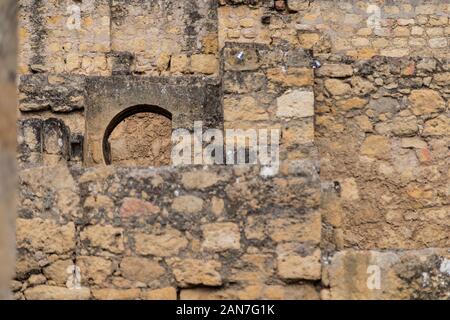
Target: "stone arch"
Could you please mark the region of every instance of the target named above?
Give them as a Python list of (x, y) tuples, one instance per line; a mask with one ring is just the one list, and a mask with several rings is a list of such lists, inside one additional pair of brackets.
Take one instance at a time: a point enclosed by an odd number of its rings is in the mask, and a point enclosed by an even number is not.
[(115, 129), (119, 126), (126, 120), (136, 115), (141, 114), (146, 114), (157, 115), (161, 117), (165, 118), (170, 121), (170, 125), (168, 127), (171, 133), (172, 127), (172, 113), (165, 109), (158, 106), (152, 105), (135, 105), (124, 110), (120, 112), (115, 116), (112, 119), (107, 126), (105, 131), (103, 135), (102, 144), (103, 157), (106, 164), (110, 166), (113, 162), (113, 156), (111, 150), (110, 139)]

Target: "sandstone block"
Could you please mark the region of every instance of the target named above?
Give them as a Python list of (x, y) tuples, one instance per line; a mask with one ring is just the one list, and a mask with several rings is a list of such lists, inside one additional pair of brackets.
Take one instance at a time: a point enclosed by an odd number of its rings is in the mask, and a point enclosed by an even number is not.
[(164, 288), (160, 289), (145, 291), (142, 294), (141, 298), (144, 300), (162, 300), (166, 301), (173, 300), (177, 300), (177, 291), (176, 289), (172, 287), (167, 287), (169, 288)]
[(240, 99), (230, 98), (224, 98), (224, 120), (229, 122), (240, 121), (260, 121), (269, 120), (269, 115), (266, 110), (264, 106), (260, 105), (257, 100), (252, 97), (244, 97)]
[(151, 255), (161, 257), (166, 257), (176, 255), (182, 250), (188, 246), (188, 242), (181, 232), (173, 229), (169, 229), (160, 234), (147, 234), (139, 233), (135, 235), (136, 251), (137, 253), (143, 255)]
[(159, 207), (149, 202), (137, 199), (131, 198), (125, 198), (122, 205), (120, 209), (120, 213), (122, 218), (138, 217), (145, 216), (147, 217), (157, 215), (160, 211)]
[(199, 212), (203, 209), (204, 201), (198, 197), (194, 196), (186, 195), (188, 196), (182, 196), (178, 197), (174, 200), (172, 204), (172, 208), (175, 212), (187, 214), (194, 214)]
[(387, 137), (374, 135), (368, 137), (364, 142), (361, 148), (361, 154), (369, 157), (381, 159), (389, 159), (391, 152), (391, 147), (389, 139)]
[(277, 117), (282, 118), (301, 118), (310, 117), (314, 116), (314, 93), (311, 91), (295, 90), (293, 91), (288, 91), (282, 96), (277, 99)]
[[(248, 71), (255, 70), (259, 68), (261, 63), (260, 63), (258, 54), (255, 49), (239, 48), (227, 48), (224, 50), (225, 64), (225, 70), (242, 71)], [(239, 37), (241, 32), (237, 31), (239, 35)]]
[(185, 55), (175, 55), (177, 56), (173, 56), (171, 60), (171, 72), (176, 73), (185, 73), (189, 72), (189, 58)]
[(409, 98), (409, 102), (411, 107), (411, 111), (417, 116), (429, 114), (439, 112), (445, 109), (445, 102), (438, 92), (433, 90), (427, 89), (422, 89), (418, 90), (413, 90)]
[(311, 49), (319, 43), (320, 39), (320, 35), (316, 33), (303, 33), (299, 35), (299, 42), (301, 47), (305, 49)]
[(199, 189), (201, 190), (211, 187), (215, 185), (220, 181), (220, 177), (216, 173), (203, 171), (195, 171), (191, 172), (183, 173), (182, 179), (182, 183), (186, 189)]
[(90, 226), (83, 230), (80, 234), (81, 241), (87, 244), (87, 248), (96, 248), (118, 254), (124, 252), (124, 244), (123, 229), (119, 228), (115, 228), (112, 226), (105, 226), (98, 225), (94, 226)]
[(75, 226), (72, 222), (66, 225), (60, 225), (53, 221), (36, 218), (31, 220), (19, 219), (16, 222), (17, 246), (19, 248), (23, 248), (35, 251), (42, 251), (49, 254), (53, 253), (62, 254), (75, 250)]
[(283, 130), (282, 137), (282, 145), (288, 148), (300, 145), (307, 144), (311, 144), (314, 142), (315, 134), (315, 130), (313, 121), (312, 120), (305, 123), (299, 124), (294, 126), (294, 125), (289, 126)]
[(210, 251), (218, 252), (230, 250), (240, 250), (240, 234), (239, 225), (232, 223), (216, 223), (202, 226), (204, 240), (203, 244), (203, 248)]
[(304, 217), (296, 219), (290, 218), (275, 219), (268, 222), (268, 233), (271, 239), (276, 242), (290, 242), (294, 241), (303, 242), (307, 242), (316, 244), (320, 244), (321, 234), (321, 216), (319, 212), (315, 212)]
[(120, 265), (120, 269), (124, 277), (130, 280), (144, 283), (149, 284), (153, 281), (158, 280), (161, 276), (165, 274), (165, 268), (161, 267), (159, 263), (148, 259), (136, 257), (125, 257), (122, 261)]
[(347, 111), (355, 109), (360, 109), (367, 105), (368, 104), (368, 100), (356, 97), (355, 98), (351, 98), (346, 100), (338, 101), (337, 104), (338, 108), (343, 109), (341, 110)]
[(334, 79), (329, 79), (325, 81), (325, 87), (326, 89), (331, 95), (336, 96), (340, 96), (348, 94), (351, 90), (351, 89), (350, 85), (340, 80)]
[(355, 201), (360, 199), (359, 192), (358, 184), (354, 178), (346, 178), (348, 179), (344, 179), (341, 183), (341, 190), (342, 188), (341, 195), (342, 199), (350, 201)]
[(70, 276), (69, 271), (73, 270), (69, 267), (73, 266), (73, 260), (59, 260), (55, 262), (54, 262), (50, 265), (44, 269), (44, 274), (47, 278), (48, 279), (55, 282), (57, 286), (65, 286)]
[(409, 295), (406, 291), (397, 291), (401, 284), (399, 280), (393, 271), (393, 266), (399, 263), (399, 257), (393, 253), (344, 251), (337, 253), (333, 258), (329, 271), (329, 275), (331, 290), (331, 298), (335, 300), (348, 299), (403, 299)]
[(439, 117), (430, 120), (425, 123), (424, 131), (423, 132), (423, 136), (446, 136), (446, 137), (450, 136), (450, 117), (449, 117), (445, 115), (440, 115)]
[(322, 77), (342, 78), (349, 77), (353, 75), (353, 68), (351, 65), (341, 64), (324, 64), (323, 66), (316, 71), (317, 76)]
[(321, 253), (320, 249), (317, 249), (309, 255), (302, 255), (297, 252), (297, 245), (290, 243), (278, 245), (277, 252), (278, 256), (277, 260), (278, 268), (278, 275), (285, 280), (319, 280), (321, 277)]
[(88, 256), (77, 257), (77, 265), (80, 269), (82, 283), (85, 283), (101, 285), (104, 284), (109, 276), (112, 275), (113, 270), (112, 266), (112, 262), (106, 259), (98, 257)]
[(184, 287), (192, 285), (217, 286), (222, 286), (222, 278), (220, 272), (221, 267), (221, 263), (216, 261), (209, 261), (189, 259), (181, 260), (177, 259), (169, 262), (179, 286)]
[(310, 2), (306, 0), (288, 0), (287, 3), (287, 5), (288, 9), (295, 12), (305, 10), (309, 8)]
[(140, 297), (141, 293), (140, 289), (95, 289), (97, 290), (92, 290), (92, 294), (95, 299), (98, 300), (138, 300)]
[(314, 74), (312, 68), (297, 68), (291, 67), (286, 70), (279, 68), (274, 68), (267, 70), (267, 76), (269, 80), (276, 83), (280, 83), (285, 86), (295, 87), (299, 87), (312, 86), (314, 83)]
[(193, 55), (191, 58), (191, 63), (190, 70), (195, 73), (201, 73), (209, 75), (218, 72), (218, 70), (219, 66), (217, 57), (214, 55), (196, 54), (198, 55)]
[(27, 300), (89, 300), (91, 296), (91, 291), (87, 288), (75, 289), (71, 289), (60, 287), (49, 286), (43, 285), (45, 286), (39, 286), (26, 290), (24, 294)]

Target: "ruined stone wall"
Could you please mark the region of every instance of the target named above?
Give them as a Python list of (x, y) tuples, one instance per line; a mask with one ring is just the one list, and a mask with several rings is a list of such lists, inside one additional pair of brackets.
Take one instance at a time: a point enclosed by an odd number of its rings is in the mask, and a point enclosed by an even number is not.
[[(410, 299), (449, 298), (449, 134), (449, 1), (329, 1), (325, 0), (115, 1), (54, 1), (22, 0), (21, 9), (19, 161), (21, 166), (21, 204), (18, 234), (19, 259), (13, 288), (17, 299), (55, 298), (134, 299), (276, 298), (323, 299)], [(280, 128), (282, 171), (271, 178), (261, 174), (260, 167), (163, 168), (155, 171), (111, 168), (81, 169), (80, 165), (92, 166), (104, 163), (101, 140), (111, 119), (129, 107), (142, 104), (156, 105), (172, 113), (172, 128), (191, 127), (194, 120), (203, 120), (208, 126), (221, 129)], [(136, 117), (122, 124), (125, 132), (139, 125)], [(81, 290), (70, 290), (79, 283)]]
[(15, 1), (4, 0), (0, 2), (0, 104), (0, 262), (0, 300), (11, 298), (9, 285), (14, 273), (14, 259), (15, 255), (14, 244), (14, 221), (16, 217), (16, 186), (15, 147), (16, 149), (15, 121), (17, 98), (15, 86), (15, 74), (17, 42), (16, 36), (17, 24), (17, 7)]
[[(271, 178), (262, 178), (258, 167), (198, 167), (170, 169), (116, 169), (109, 167), (87, 170), (74, 169), (69, 171), (66, 166), (35, 168), (21, 171), (21, 207), (17, 223), (19, 259), (17, 265), (17, 277), (14, 283), (16, 298), (37, 299), (202, 299), (220, 298), (249, 299), (318, 299), (320, 290), (318, 282), (321, 278), (320, 246), (321, 220), (318, 208), (320, 201), (320, 182), (314, 166), (305, 162), (283, 164), (280, 174)], [(73, 289), (74, 282), (79, 280), (80, 289)], [(72, 269), (80, 274), (71, 278)]]

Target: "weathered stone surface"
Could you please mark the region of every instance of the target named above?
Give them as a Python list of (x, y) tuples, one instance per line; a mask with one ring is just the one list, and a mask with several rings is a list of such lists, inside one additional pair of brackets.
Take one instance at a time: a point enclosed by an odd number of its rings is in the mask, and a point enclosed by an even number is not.
[(148, 259), (135, 257), (127, 257), (122, 260), (120, 265), (120, 269), (122, 273), (123, 277), (133, 281), (137, 281), (148, 284), (156, 280), (160, 277), (165, 274), (165, 268), (161, 267), (159, 263)]
[(312, 86), (314, 82), (314, 77), (312, 69), (308, 68), (290, 68), (286, 70), (279, 68), (276, 68), (268, 70), (268, 79), (276, 83), (280, 83), (284, 86), (301, 87)]
[(243, 121), (258, 121), (269, 120), (269, 115), (265, 107), (260, 104), (255, 98), (246, 96), (241, 98), (242, 99), (228, 98), (224, 99), (224, 120), (228, 122)]
[(377, 136), (373, 135), (366, 138), (361, 148), (361, 154), (370, 157), (381, 159), (390, 159), (391, 147), (389, 139), (383, 136)]
[(261, 64), (258, 55), (257, 51), (251, 48), (225, 48), (224, 50), (225, 70), (242, 71), (246, 71), (255, 70), (259, 68)]
[(50, 265), (44, 269), (44, 274), (50, 281), (54, 281), (56, 285), (61, 286), (65, 286), (71, 274), (70, 273), (73, 268), (74, 264), (72, 260), (58, 260)]
[(202, 247), (207, 250), (218, 252), (229, 250), (240, 250), (240, 233), (239, 226), (234, 223), (216, 223), (202, 226), (204, 241)]
[(122, 205), (120, 209), (120, 213), (122, 218), (138, 217), (144, 216), (148, 217), (149, 216), (157, 215), (160, 211), (159, 207), (149, 202), (137, 199), (129, 198), (125, 198)]
[(433, 90), (425, 89), (419, 90), (413, 90), (409, 98), (409, 102), (413, 113), (418, 116), (435, 113), (442, 111), (445, 107), (445, 102), (442, 98), (439, 93)]
[(115, 228), (111, 226), (103, 226), (97, 225), (95, 226), (90, 226), (83, 230), (80, 234), (81, 241), (87, 243), (88, 247), (96, 248), (110, 252), (118, 254), (123, 252), (124, 248), (123, 229), (119, 228)]
[(193, 55), (191, 58), (191, 66), (190, 68), (192, 72), (196, 72), (206, 74), (213, 74), (217, 72), (218, 70), (218, 61), (216, 56), (214, 55), (207, 55), (199, 54), (197, 55)]
[(337, 102), (337, 106), (341, 109), (345, 111), (348, 111), (354, 109), (360, 109), (367, 105), (368, 103), (369, 102), (365, 99), (360, 98), (356, 97), (357, 98), (353, 98), (345, 100), (339, 101)]
[(172, 300), (177, 300), (177, 291), (174, 287), (169, 287), (167, 288), (158, 289), (154, 290), (144, 291), (141, 296), (142, 300), (163, 300), (167, 301)]
[(220, 289), (202, 288), (181, 290), (180, 296), (180, 300), (194, 301), (197, 300), (318, 300), (321, 298), (313, 285), (292, 285), (286, 286), (266, 285), (256, 284), (254, 285), (249, 285), (242, 288), (234, 287), (236, 288)]
[(425, 123), (425, 127), (423, 132), (423, 136), (450, 136), (450, 117), (445, 115), (441, 115), (436, 118), (428, 121)]
[(17, 246), (24, 249), (40, 251), (51, 254), (53, 253), (58, 254), (62, 254), (70, 252), (75, 249), (75, 226), (72, 222), (65, 225), (60, 225), (51, 220), (45, 220), (38, 218), (29, 220), (23, 219), (18, 219), (16, 223), (17, 225)]
[(288, 0), (287, 2), (287, 6), (289, 10), (294, 11), (300, 11), (308, 9), (308, 8), (310, 4), (308, 1), (304, 0)]
[(187, 247), (188, 242), (181, 232), (173, 229), (169, 229), (159, 234), (146, 234), (140, 233), (135, 235), (136, 248), (136, 252), (142, 255), (151, 255), (161, 257), (166, 257), (176, 255), (182, 250)]
[(76, 289), (70, 289), (61, 287), (47, 286), (39, 286), (32, 288), (28, 289), (24, 292), (26, 300), (89, 300), (91, 296), (91, 292), (88, 288)]
[(175, 198), (172, 205), (172, 209), (176, 212), (182, 213), (185, 214), (194, 214), (199, 212), (203, 209), (204, 201), (201, 199), (195, 196), (181, 196), (176, 198)]
[(325, 87), (330, 94), (334, 96), (340, 96), (348, 94), (351, 90), (351, 86), (349, 84), (337, 79), (329, 79), (325, 81)]
[(98, 257), (87, 256), (77, 257), (77, 265), (80, 269), (82, 283), (101, 285), (105, 283), (108, 277), (112, 274), (113, 270), (113, 266), (112, 262), (106, 259)]
[(353, 68), (351, 65), (339, 64), (326, 64), (317, 70), (316, 75), (320, 77), (342, 78), (349, 77), (353, 75)]
[(221, 263), (216, 261), (209, 261), (190, 259), (181, 260), (179, 259), (175, 259), (169, 262), (176, 280), (180, 287), (187, 287), (191, 285), (198, 285), (211, 286), (213, 287), (222, 285), (222, 278), (220, 272), (221, 267)]
[(300, 249), (297, 244), (289, 243), (287, 244), (279, 245), (277, 249), (278, 256), (277, 260), (278, 268), (278, 274), (282, 279), (289, 280), (319, 280), (321, 277), (321, 251), (318, 249), (310, 254), (301, 254), (297, 252)]
[(192, 172), (188, 172), (182, 175), (182, 182), (184, 186), (188, 189), (198, 189), (202, 190), (213, 186), (217, 184), (221, 179), (217, 174), (209, 172), (201, 171), (196, 171)]
[(292, 91), (288, 91), (282, 96), (277, 99), (277, 116), (280, 118), (285, 118), (290, 119), (310, 117), (314, 116), (314, 93), (311, 91), (296, 90)]
[(302, 218), (295, 219), (291, 218), (281, 218), (268, 221), (268, 233), (271, 239), (276, 242), (290, 242), (292, 241), (307, 242), (319, 244), (321, 237), (321, 216), (319, 212), (310, 214)]
[(140, 298), (141, 290), (139, 289), (95, 289), (91, 291), (93, 296), (96, 300), (137, 300)]

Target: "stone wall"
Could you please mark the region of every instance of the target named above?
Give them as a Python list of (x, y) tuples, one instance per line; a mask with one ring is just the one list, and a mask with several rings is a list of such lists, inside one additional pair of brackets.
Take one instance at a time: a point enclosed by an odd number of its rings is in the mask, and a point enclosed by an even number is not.
[(12, 0), (0, 1), (0, 65), (2, 66), (0, 72), (0, 117), (0, 262), (0, 300), (10, 298), (10, 294), (9, 285), (14, 272), (14, 259), (15, 255), (14, 244), (14, 230), (16, 190), (15, 171), (15, 151), (16, 145), (15, 122), (17, 98), (15, 86), (16, 47), (17, 11), (16, 2)]
[[(18, 226), (19, 259), (13, 289), (17, 299), (57, 298), (74, 299), (204, 299), (208, 298), (335, 299), (448, 299), (450, 274), (449, 249), (449, 115), (449, 2), (420, 0), (388, 1), (269, 0), (171, 1), (52, 1), (24, 0), (20, 1), (19, 160), (21, 168), (21, 204)], [(172, 116), (172, 128), (192, 128), (194, 121), (202, 120), (206, 126), (221, 129), (280, 128), (282, 169), (273, 177), (261, 176), (260, 166), (237, 168), (227, 166), (149, 169), (81, 168), (105, 163), (104, 134), (130, 107), (159, 107)], [(132, 129), (135, 120), (122, 123)]]
[[(281, 298), (318, 299), (320, 289), (317, 282), (321, 279), (321, 221), (319, 209), (320, 197), (320, 182), (314, 166), (307, 162), (284, 163), (278, 176), (270, 178), (260, 177), (260, 168), (251, 166), (237, 167), (195, 167), (171, 169), (116, 169), (109, 167), (87, 170), (74, 168), (70, 170), (65, 166), (35, 168), (21, 171), (21, 192), (17, 242), (19, 253), (15, 286), (16, 298), (37, 299), (49, 298), (72, 299), (146, 299), (161, 298), (165, 299), (230, 298), (246, 299)], [(81, 289), (70, 289), (73, 281), (80, 279)], [(80, 271), (80, 277), (71, 278), (71, 270)]]
[(450, 95), (449, 61), (432, 58), (404, 58), (400, 59), (380, 57), (364, 62), (348, 60), (331, 56), (316, 73), (316, 92), (321, 92), (316, 97), (316, 139), (320, 153), (322, 179), (339, 183), (339, 201), (330, 201), (330, 221), (338, 219), (339, 223), (330, 224), (343, 234), (337, 243), (337, 247), (368, 249), (419, 249), (433, 247), (446, 248), (450, 247), (449, 156), (450, 121), (448, 105)]

